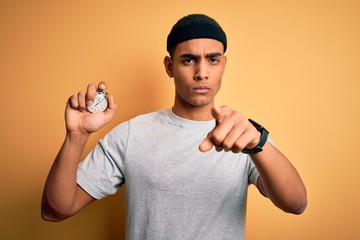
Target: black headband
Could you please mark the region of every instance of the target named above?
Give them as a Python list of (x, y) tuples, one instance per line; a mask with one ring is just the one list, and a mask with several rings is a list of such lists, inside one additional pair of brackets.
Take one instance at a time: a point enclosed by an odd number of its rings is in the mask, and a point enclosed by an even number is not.
[(199, 14), (193, 14), (185, 17), (181, 19), (174, 25), (169, 34), (167, 38), (167, 51), (169, 52), (178, 44), (185, 41), (192, 39), (203, 38), (207, 38), (214, 39), (219, 41), (223, 44), (225, 53), (227, 46), (227, 39), (225, 33), (217, 22), (213, 19), (205, 15)]

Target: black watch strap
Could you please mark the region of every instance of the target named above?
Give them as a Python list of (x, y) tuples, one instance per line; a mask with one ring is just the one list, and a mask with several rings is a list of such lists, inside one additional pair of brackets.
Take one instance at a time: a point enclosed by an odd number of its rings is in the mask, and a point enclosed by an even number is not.
[(246, 148), (242, 150), (242, 153), (249, 154), (254, 154), (262, 151), (264, 149), (262, 149), (266, 142), (268, 137), (269, 132), (262, 126), (251, 119), (249, 119), (250, 123), (253, 124), (253, 125), (261, 134), (260, 140), (258, 144), (254, 148), (250, 149), (246, 149)]

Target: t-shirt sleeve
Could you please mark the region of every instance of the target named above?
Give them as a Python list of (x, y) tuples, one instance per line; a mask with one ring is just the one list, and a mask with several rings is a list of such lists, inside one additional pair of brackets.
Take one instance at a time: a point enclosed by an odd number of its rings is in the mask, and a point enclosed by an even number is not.
[(251, 159), (252, 158), (248, 157), (250, 162), (249, 171), (249, 183), (254, 184), (256, 187), (257, 185), (257, 181), (260, 175), (255, 165)]
[(77, 175), (77, 184), (89, 194), (96, 199), (100, 199), (108, 195), (116, 193), (120, 186), (125, 183), (125, 168), (126, 146), (128, 135), (128, 122), (126, 122), (121, 124), (112, 130), (101, 140), (97, 143), (95, 147), (78, 166)]

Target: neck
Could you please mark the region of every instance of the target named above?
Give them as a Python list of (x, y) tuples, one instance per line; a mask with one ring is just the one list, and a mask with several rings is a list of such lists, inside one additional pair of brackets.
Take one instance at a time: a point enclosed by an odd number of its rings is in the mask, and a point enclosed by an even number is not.
[(211, 113), (211, 109), (213, 106), (213, 104), (209, 104), (205, 106), (199, 106), (201, 107), (195, 106), (183, 106), (175, 104), (172, 109), (173, 113), (182, 118), (183, 118), (196, 121), (208, 121), (213, 119), (213, 117)]

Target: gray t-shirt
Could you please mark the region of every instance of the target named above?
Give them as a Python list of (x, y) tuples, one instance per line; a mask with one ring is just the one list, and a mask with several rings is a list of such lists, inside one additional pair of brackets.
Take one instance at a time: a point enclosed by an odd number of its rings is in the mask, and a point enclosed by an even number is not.
[(244, 239), (247, 190), (250, 183), (256, 184), (259, 174), (249, 156), (245, 154), (212, 150), (205, 153), (199, 151), (198, 146), (215, 125), (215, 121), (193, 121), (181, 118), (173, 114), (171, 110), (163, 110), (139, 116), (119, 125), (109, 132), (79, 166), (78, 171), (78, 184), (94, 198), (99, 199), (116, 192), (121, 185), (126, 183), (127, 213), (127, 239), (152, 239), (156, 240), (167, 239), (175, 240), (194, 239), (204, 240), (213, 239)]

